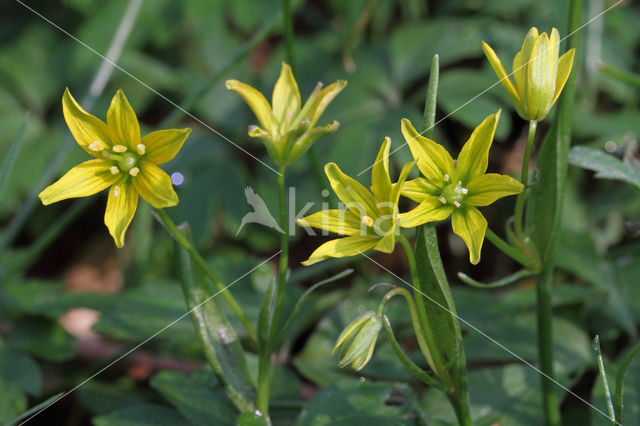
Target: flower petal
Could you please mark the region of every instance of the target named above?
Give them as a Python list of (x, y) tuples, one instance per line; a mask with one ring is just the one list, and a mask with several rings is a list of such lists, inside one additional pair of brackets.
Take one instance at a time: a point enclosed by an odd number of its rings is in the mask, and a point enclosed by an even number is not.
[(140, 141), (140, 127), (135, 112), (129, 103), (123, 91), (119, 89), (113, 97), (107, 113), (107, 125), (111, 128), (114, 138), (114, 143), (123, 145), (135, 150)]
[(391, 232), (381, 238), (375, 246), (374, 249), (385, 253), (393, 253), (395, 246), (395, 236), (393, 232)]
[(493, 49), (489, 45), (483, 41), (482, 44), (482, 48), (494, 71), (498, 77), (500, 82), (507, 91), (514, 104), (519, 105), (521, 101), (519, 96), (513, 83), (510, 78), (507, 74), (505, 69), (500, 60)]
[(133, 218), (137, 208), (138, 200), (138, 194), (131, 183), (131, 180), (125, 177), (117, 184), (112, 186), (109, 192), (104, 220), (107, 227), (118, 248), (123, 247), (125, 234)]
[(424, 200), (416, 207), (412, 210), (398, 215), (398, 221), (401, 227), (406, 228), (412, 228), (426, 223), (440, 221), (446, 219), (452, 212), (454, 208), (453, 206), (444, 204), (435, 196), (426, 196)]
[(291, 67), (283, 61), (280, 75), (274, 87), (272, 98), (273, 114), (277, 123), (279, 124), (279, 129), (281, 133), (287, 130), (289, 125), (298, 114), (301, 106), (301, 98), (297, 83), (293, 75)]
[(555, 92), (552, 104), (556, 102), (562, 91), (568, 79), (571, 72), (575, 53), (575, 49), (573, 47), (559, 58), (558, 65), (556, 81)]
[(140, 164), (140, 172), (132, 179), (134, 188), (142, 198), (154, 207), (159, 208), (163, 208), (175, 206), (178, 202), (178, 198), (173, 188), (171, 179), (167, 173), (151, 162), (143, 160)]
[(331, 84), (325, 88), (322, 88), (322, 83), (318, 83), (318, 84), (308, 99), (300, 112), (298, 119), (308, 118), (310, 121), (310, 126), (313, 127), (317, 122), (327, 107), (332, 101), (347, 85), (347, 81), (343, 80), (339, 80)]
[(318, 212), (298, 220), (297, 225), (305, 227), (311, 227), (325, 230), (342, 235), (347, 235), (351, 236), (358, 235), (366, 235), (366, 228), (359, 217), (349, 210), (335, 209), (331, 209)]
[(375, 200), (370, 192), (359, 182), (343, 173), (335, 163), (328, 163), (325, 167), (325, 172), (329, 180), (333, 190), (340, 200), (344, 203), (346, 207), (359, 217), (366, 215), (373, 219), (378, 218), (378, 211)]
[(455, 210), (452, 215), (452, 224), (453, 232), (463, 239), (469, 251), (470, 262), (475, 265), (479, 262), (481, 253), (482, 246), (487, 226), (487, 221), (477, 208), (473, 207), (466, 207), (464, 206)]
[(108, 126), (100, 119), (86, 112), (76, 101), (72, 96), (68, 88), (66, 88), (62, 99), (63, 113), (66, 122), (76, 142), (87, 152), (92, 155), (97, 155), (97, 152), (89, 149), (89, 145), (96, 141), (102, 143), (106, 149), (113, 146), (112, 133)]
[(415, 201), (419, 203), (429, 196), (438, 196), (442, 192), (439, 188), (432, 184), (424, 178), (418, 176), (418, 178), (405, 182), (402, 187), (401, 194), (402, 195)]
[(296, 140), (291, 149), (287, 158), (287, 165), (290, 165), (303, 155), (319, 138), (333, 133), (339, 129), (339, 122), (333, 121), (332, 123), (322, 127), (315, 127), (305, 132), (301, 137)]
[(391, 201), (391, 194), (392, 186), (389, 174), (389, 161), (388, 159), (391, 141), (389, 137), (385, 137), (372, 168), (372, 184), (371, 188), (374, 195), (378, 201)]
[(445, 181), (445, 174), (451, 176), (453, 175), (454, 166), (452, 157), (443, 146), (419, 134), (408, 119), (403, 118), (401, 124), (401, 129), (404, 137), (407, 142), (421, 172), (428, 181), (439, 188), (443, 188)]
[(525, 88), (526, 80), (527, 68), (531, 59), (531, 53), (534, 43), (539, 36), (538, 31), (536, 27), (532, 27), (525, 37), (521, 50), (515, 55), (512, 66), (512, 72), (514, 79), (516, 91), (518, 92), (522, 103), (526, 103), (526, 86)]
[(476, 178), (469, 183), (467, 188), (469, 192), (464, 201), (467, 204), (474, 206), (486, 206), (493, 203), (498, 199), (503, 197), (520, 193), (524, 188), (520, 182), (513, 178), (507, 175), (502, 175), (493, 173), (489, 173)]
[(494, 136), (500, 115), (501, 111), (499, 109), (496, 113), (489, 116), (478, 126), (474, 130), (472, 134), (461, 150), (457, 162), (457, 179), (462, 180), (463, 184), (465, 185), (475, 178), (482, 175), (486, 172), (488, 164), (488, 155)]
[(542, 33), (535, 42), (532, 50), (530, 62), (527, 67), (526, 86), (526, 100), (528, 115), (532, 120), (540, 120), (544, 118), (549, 111), (554, 94), (556, 79), (555, 59), (550, 56), (554, 50), (550, 45), (550, 41), (546, 33)]
[(96, 159), (84, 162), (74, 167), (57, 181), (43, 190), (39, 195), (39, 197), (44, 205), (48, 205), (65, 199), (83, 197), (92, 195), (103, 190), (117, 181), (121, 177), (120, 173), (115, 175), (111, 173), (109, 167), (112, 163), (110, 161), (102, 159)]
[(145, 136), (140, 142), (145, 146), (145, 150), (147, 154), (146, 159), (156, 164), (161, 164), (169, 161), (174, 158), (181, 148), (191, 132), (189, 127), (184, 129), (171, 129), (155, 131)]
[(404, 165), (402, 169), (397, 182), (392, 185), (391, 197), (390, 201), (393, 206), (396, 206), (397, 211), (397, 206), (401, 192), (403, 188), (409, 173), (416, 163), (415, 161), (408, 163)]
[(379, 242), (379, 237), (375, 236), (350, 236), (342, 238), (336, 239), (326, 242), (316, 249), (306, 261), (302, 262), (303, 265), (307, 266), (329, 258), (336, 258), (352, 256), (359, 254), (374, 247)]
[(228, 90), (233, 90), (240, 94), (241, 96), (253, 111), (263, 128), (270, 132), (275, 132), (277, 129), (275, 118), (271, 108), (269, 104), (261, 92), (246, 84), (235, 80), (227, 80), (225, 85)]

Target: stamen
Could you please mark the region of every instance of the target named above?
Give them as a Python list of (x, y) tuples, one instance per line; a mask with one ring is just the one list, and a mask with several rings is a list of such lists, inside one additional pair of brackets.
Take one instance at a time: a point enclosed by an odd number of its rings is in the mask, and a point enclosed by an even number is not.
[(450, 178), (451, 177), (447, 174), (444, 174), (443, 178), (445, 182), (448, 182)]
[(446, 198), (444, 196), (440, 196), (442, 197), (439, 197), (439, 201), (444, 204), (448, 203), (447, 202)]
[(119, 185), (115, 185), (113, 188), (113, 197), (116, 198), (120, 193), (120, 187)]
[(462, 181), (460, 180), (458, 180), (457, 185), (460, 186), (462, 185)]
[(136, 167), (133, 167), (129, 172), (130, 175), (135, 177), (140, 171), (140, 169)]
[(142, 155), (145, 154), (146, 150), (146, 148), (144, 144), (141, 143), (136, 146), (136, 147), (138, 154)]
[(366, 226), (371, 227), (374, 225), (374, 220), (370, 217), (366, 215), (365, 215), (361, 218), (362, 224), (363, 222)]
[(120, 171), (118, 167), (116, 166), (111, 166), (110, 168), (110, 172), (114, 175), (119, 173)]
[(88, 147), (91, 151), (98, 152), (103, 151), (104, 149), (104, 145), (102, 142), (95, 140), (97, 141), (92, 142)]
[(457, 208), (461, 207), (461, 203), (457, 202), (459, 201), (454, 201), (454, 204), (456, 208)]
[(122, 153), (127, 151), (127, 147), (123, 145), (117, 144), (119, 145), (114, 145), (112, 149), (113, 149), (113, 151), (118, 153)]
[(466, 194), (465, 195), (468, 193), (468, 189), (466, 188), (462, 188), (461, 190), (462, 194)]

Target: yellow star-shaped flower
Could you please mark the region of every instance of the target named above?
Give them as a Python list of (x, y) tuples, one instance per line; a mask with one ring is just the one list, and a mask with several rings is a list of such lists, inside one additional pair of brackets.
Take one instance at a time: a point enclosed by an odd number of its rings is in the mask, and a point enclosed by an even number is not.
[(414, 227), (425, 223), (443, 220), (450, 216), (454, 232), (464, 240), (469, 251), (471, 264), (479, 263), (481, 249), (487, 225), (487, 221), (476, 207), (489, 205), (500, 198), (522, 192), (524, 185), (509, 176), (486, 172), (488, 165), (488, 156), (499, 118), (500, 110), (485, 119), (473, 132), (455, 161), (443, 146), (419, 134), (408, 119), (402, 119), (402, 132), (423, 176), (403, 184), (402, 195), (417, 201), (419, 205), (411, 211), (399, 215), (398, 219), (402, 227)]
[(397, 183), (391, 183), (388, 158), (390, 147), (390, 138), (385, 138), (372, 169), (372, 185), (370, 191), (357, 181), (343, 173), (335, 163), (330, 163), (325, 166), (325, 172), (335, 193), (347, 209), (333, 209), (318, 212), (297, 221), (299, 226), (319, 228), (345, 236), (325, 243), (318, 247), (303, 264), (309, 265), (332, 257), (336, 258), (356, 255), (372, 248), (390, 254), (395, 247), (395, 234), (399, 232), (398, 221), (398, 203), (400, 192), (408, 174), (415, 162), (408, 163), (403, 168)]
[(175, 129), (155, 131), (141, 138), (139, 124), (135, 113), (121, 89), (117, 91), (108, 110), (106, 123), (85, 111), (74, 99), (67, 88), (63, 96), (62, 103), (65, 120), (76, 142), (95, 159), (86, 161), (71, 169), (57, 181), (43, 190), (39, 196), (45, 206), (65, 199), (89, 196), (110, 187), (104, 220), (117, 246), (122, 247), (126, 231), (136, 212), (139, 196), (156, 208), (174, 207), (178, 202), (178, 197), (172, 187), (171, 178), (157, 166), (170, 160), (178, 153), (192, 129)]

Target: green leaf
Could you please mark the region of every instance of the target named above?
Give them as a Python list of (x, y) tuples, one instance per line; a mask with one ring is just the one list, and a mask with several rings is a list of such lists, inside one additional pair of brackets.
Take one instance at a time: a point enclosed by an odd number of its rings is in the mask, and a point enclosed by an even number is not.
[[(240, 411), (253, 411), (255, 394), (253, 385), (242, 347), (235, 331), (227, 319), (216, 298), (219, 293), (207, 278), (202, 270), (193, 260), (188, 252), (176, 242), (175, 245), (184, 296), (190, 311), (196, 331), (206, 358), (212, 368), (225, 384), (225, 389), (232, 401)], [(180, 229), (190, 240), (188, 228)]]
[(640, 168), (635, 168), (631, 165), (624, 162), (612, 155), (598, 149), (582, 146), (574, 146), (569, 153), (569, 160), (572, 165), (596, 172), (595, 178), (620, 180), (628, 183), (640, 189)]
[(13, 323), (11, 333), (7, 336), (6, 341), (8, 345), (21, 349), (43, 359), (50, 361), (61, 361), (69, 359), (75, 355), (75, 340), (58, 322), (46, 319), (38, 318), (24, 318), (19, 321)]
[(138, 404), (114, 411), (108, 414), (93, 418), (93, 422), (95, 426), (168, 426), (183, 425), (187, 424), (186, 420), (175, 410), (171, 408), (159, 405), (149, 404)]
[(15, 350), (5, 346), (0, 348), (0, 378), (10, 383), (16, 384), (31, 395), (36, 397), (40, 394), (42, 382), (42, 374), (39, 365), (28, 355), (20, 351)]
[(2, 211), (2, 203), (4, 203), (5, 197), (5, 193), (11, 173), (15, 163), (20, 147), (22, 143), (28, 119), (28, 115), (27, 113), (21, 126), (11, 142), (7, 151), (4, 155), (4, 159), (0, 165), (0, 211)]
[(159, 392), (188, 420), (195, 425), (233, 425), (232, 419), (236, 417), (237, 413), (211, 371), (199, 370), (188, 376), (182, 373), (174, 371), (163, 371), (155, 375), (151, 381), (151, 386)]
[(607, 408), (609, 416), (611, 420), (611, 424), (614, 426), (617, 424), (614, 409), (613, 403), (608, 383), (604, 364), (604, 360), (602, 354), (600, 346), (600, 340), (597, 334), (593, 340), (593, 347), (596, 352), (597, 356), (597, 362), (600, 378), (602, 385), (603, 391), (606, 397)]
[(11, 421), (19, 414), (25, 410), (27, 406), (27, 399), (25, 395), (17, 384), (8, 382), (1, 378), (0, 379), (0, 395), (3, 395), (0, 399), (0, 422), (2, 423)]
[(632, 363), (640, 352), (640, 343), (637, 343), (626, 355), (623, 360), (620, 368), (616, 377), (615, 404), (615, 416), (621, 424), (623, 420), (623, 412), (624, 384), (627, 373)]
[[(26, 419), (40, 410), (52, 404), (65, 393), (61, 392), (52, 396), (44, 401), (32, 407), (28, 410), (23, 412), (18, 416), (13, 419), (10, 423), (12, 424), (16, 424), (22, 420)], [(2, 417), (0, 414), (0, 421), (2, 421)]]

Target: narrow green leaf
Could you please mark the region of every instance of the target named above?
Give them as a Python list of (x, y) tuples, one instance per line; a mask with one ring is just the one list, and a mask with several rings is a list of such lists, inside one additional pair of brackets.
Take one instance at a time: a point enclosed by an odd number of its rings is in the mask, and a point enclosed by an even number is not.
[(606, 375), (603, 358), (601, 351), (599, 339), (599, 335), (596, 335), (592, 343), (593, 347), (597, 354), (597, 360), (599, 372), (601, 378), (604, 391), (606, 399), (608, 412), (611, 422), (611, 424), (615, 426), (617, 424), (612, 400), (610, 391)]
[(16, 424), (21, 421), (31, 416), (40, 410), (55, 402), (65, 394), (62, 392), (56, 394), (44, 401), (38, 404), (26, 411), (22, 413), (17, 417), (10, 421), (5, 424), (10, 425)]
[(597, 172), (595, 178), (619, 180), (626, 182), (640, 189), (640, 169), (636, 168), (624, 162), (612, 155), (598, 149), (582, 146), (574, 146), (569, 153), (569, 161), (572, 165)]
[(619, 424), (623, 424), (623, 410), (624, 382), (628, 369), (635, 358), (640, 352), (640, 343), (637, 343), (629, 352), (625, 357), (618, 371), (616, 378), (615, 403), (615, 417)]
[(276, 278), (274, 277), (271, 281), (263, 300), (260, 308), (257, 327), (258, 341), (258, 346), (261, 352), (266, 350), (269, 346), (269, 341), (273, 319), (273, 310), (274, 308), (273, 303), (276, 291)]
[[(193, 260), (189, 254), (179, 243), (175, 243), (175, 247), (183, 290), (205, 356), (210, 365), (224, 384), (228, 396), (241, 412), (252, 412), (255, 408), (253, 404), (255, 393), (242, 347), (235, 331), (227, 319), (216, 298), (218, 292), (212, 284), (203, 274), (202, 269)], [(186, 238), (190, 240), (188, 227), (182, 226), (180, 231)]]
[(21, 145), (24, 139), (24, 135), (28, 119), (28, 114), (26, 114), (22, 124), (12, 140), (1, 164), (0, 165), (0, 208), (5, 197), (5, 193), (10, 175), (13, 168)]

